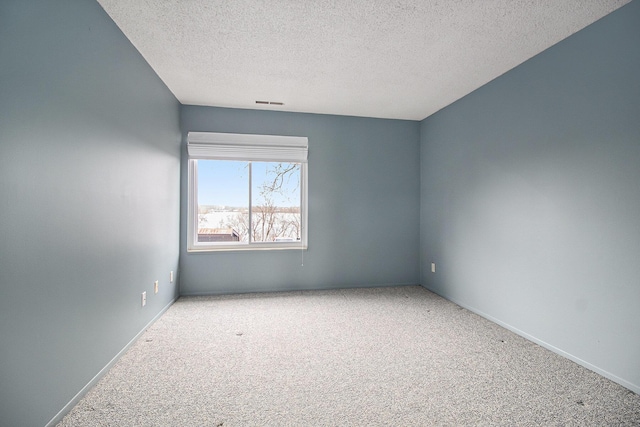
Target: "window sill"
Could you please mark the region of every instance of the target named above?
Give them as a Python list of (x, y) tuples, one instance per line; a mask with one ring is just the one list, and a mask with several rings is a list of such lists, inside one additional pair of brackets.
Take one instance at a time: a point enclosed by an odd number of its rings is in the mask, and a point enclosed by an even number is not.
[(290, 244), (276, 243), (278, 244), (268, 243), (263, 244), (259, 243), (252, 244), (224, 245), (200, 245), (186, 249), (188, 253), (226, 252), (257, 251), (264, 251), (299, 250), (308, 250), (308, 247), (299, 243)]

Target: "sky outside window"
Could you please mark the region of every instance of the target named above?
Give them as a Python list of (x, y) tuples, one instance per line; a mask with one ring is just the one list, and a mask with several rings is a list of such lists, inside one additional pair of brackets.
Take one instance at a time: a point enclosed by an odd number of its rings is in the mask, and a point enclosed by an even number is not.
[(249, 162), (245, 161), (209, 160), (198, 160), (198, 205), (212, 205), (234, 207), (248, 207), (249, 199)]
[[(198, 160), (198, 205), (210, 205), (233, 207), (247, 207), (249, 202), (249, 162), (243, 161), (213, 160)], [(300, 205), (300, 167), (294, 171), (285, 175), (282, 182), (281, 191), (270, 193), (270, 197), (276, 206), (283, 207), (295, 207)], [(277, 162), (252, 162), (252, 187), (254, 203), (261, 203), (260, 191), (264, 186), (272, 183), (276, 175), (274, 171), (278, 164)], [(282, 163), (284, 168), (292, 164)]]

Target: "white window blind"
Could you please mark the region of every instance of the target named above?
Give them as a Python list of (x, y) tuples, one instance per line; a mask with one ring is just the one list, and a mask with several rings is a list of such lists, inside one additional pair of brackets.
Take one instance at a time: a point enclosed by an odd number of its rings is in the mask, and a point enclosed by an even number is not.
[(196, 159), (237, 160), (307, 163), (308, 154), (308, 137), (241, 134), (198, 132), (188, 132), (187, 147), (189, 158)]

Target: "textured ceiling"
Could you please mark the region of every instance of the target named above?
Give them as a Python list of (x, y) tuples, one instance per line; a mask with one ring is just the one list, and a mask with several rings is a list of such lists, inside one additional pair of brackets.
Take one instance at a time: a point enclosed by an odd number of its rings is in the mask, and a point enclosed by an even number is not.
[[(432, 114), (598, 19), (630, 1), (623, 0), (272, 0), (97, 0), (183, 105), (184, 104), (263, 109), (419, 120)], [(283, 102), (285, 105), (260, 105), (255, 100)]]

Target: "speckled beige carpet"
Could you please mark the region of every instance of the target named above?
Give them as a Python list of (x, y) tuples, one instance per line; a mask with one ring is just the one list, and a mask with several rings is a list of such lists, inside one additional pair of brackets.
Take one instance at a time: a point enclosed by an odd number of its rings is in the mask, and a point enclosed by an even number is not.
[(61, 422), (59, 426), (477, 426), (605, 426), (640, 425), (640, 396), (417, 286), (405, 287), (181, 298), (152, 326)]

